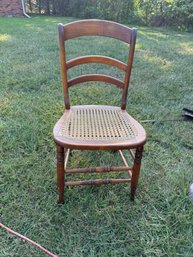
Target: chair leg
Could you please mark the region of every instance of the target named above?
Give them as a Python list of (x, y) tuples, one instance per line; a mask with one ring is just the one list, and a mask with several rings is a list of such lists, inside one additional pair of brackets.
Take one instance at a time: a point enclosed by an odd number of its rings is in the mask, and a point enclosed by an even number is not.
[(135, 193), (137, 188), (138, 180), (140, 172), (141, 162), (143, 150), (143, 146), (141, 146), (136, 149), (136, 151), (135, 156), (133, 169), (131, 181), (131, 200), (134, 201)]
[(60, 204), (64, 203), (64, 148), (58, 145), (57, 146), (57, 183), (59, 196), (58, 203)]

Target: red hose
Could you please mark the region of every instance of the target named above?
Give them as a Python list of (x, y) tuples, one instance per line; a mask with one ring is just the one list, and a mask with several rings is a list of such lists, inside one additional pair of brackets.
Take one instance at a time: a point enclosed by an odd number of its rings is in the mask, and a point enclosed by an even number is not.
[(24, 236), (14, 231), (1, 223), (0, 224), (1, 228), (2, 227), (11, 233), (21, 238), (26, 241), (27, 241), (32, 244), (36, 246), (42, 250), (49, 255), (53, 257), (58, 257), (58, 256), (52, 253), (43, 247), (39, 244)]

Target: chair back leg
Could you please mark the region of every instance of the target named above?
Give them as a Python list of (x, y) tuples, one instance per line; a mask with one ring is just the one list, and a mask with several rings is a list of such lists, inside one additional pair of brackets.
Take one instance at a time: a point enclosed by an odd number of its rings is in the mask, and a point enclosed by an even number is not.
[(137, 188), (138, 180), (140, 172), (141, 162), (143, 150), (143, 146), (141, 146), (136, 149), (136, 151), (134, 161), (132, 176), (131, 181), (131, 200), (134, 201), (135, 193)]
[(64, 148), (58, 145), (57, 146), (57, 181), (59, 197), (58, 202), (60, 204), (64, 203)]

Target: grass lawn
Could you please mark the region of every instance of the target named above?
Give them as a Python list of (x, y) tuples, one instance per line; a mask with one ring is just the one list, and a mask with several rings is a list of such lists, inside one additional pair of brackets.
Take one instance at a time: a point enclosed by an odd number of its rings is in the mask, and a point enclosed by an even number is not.
[[(76, 187), (68, 188), (65, 193), (66, 201), (64, 205), (59, 207), (57, 203), (55, 145), (52, 136), (52, 128), (64, 109), (60, 73), (59, 54), (56, 23), (61, 22), (65, 23), (74, 20), (70, 18), (36, 17), (31, 19), (19, 18), (0, 18), (0, 102), (1, 114), (0, 127), (1, 161), (1, 222), (9, 227), (39, 243), (61, 257), (71, 256), (76, 257), (139, 256), (144, 257), (148, 256), (193, 257), (193, 204), (188, 195), (189, 186), (193, 181), (193, 123), (189, 121), (168, 121), (143, 124), (148, 134), (148, 140), (143, 157), (141, 174), (135, 204), (129, 200), (130, 186), (125, 184), (96, 187)], [(136, 50), (128, 99), (127, 109), (137, 120), (175, 120), (180, 118), (182, 107), (193, 108), (193, 34), (175, 32), (170, 30), (139, 27)], [(70, 93), (72, 104), (120, 104), (120, 92), (115, 86), (95, 83), (88, 83), (71, 89)], [(113, 44), (111, 39), (92, 38), (92, 40), (83, 38), (66, 43), (70, 53), (67, 58), (75, 57), (79, 54), (100, 53), (126, 61), (126, 45)], [(29, 256), (48, 256), (35, 247), (9, 234), (1, 228), (0, 256)], [(116, 154), (109, 152), (82, 152), (74, 151), (70, 161), (71, 167), (101, 165), (117, 162), (121, 164)], [(97, 66), (99, 74), (103, 69), (106, 74), (117, 76), (117, 69), (94, 65), (85, 65), (84, 70), (74, 68), (73, 73), (77, 75), (87, 71), (91, 73)]]

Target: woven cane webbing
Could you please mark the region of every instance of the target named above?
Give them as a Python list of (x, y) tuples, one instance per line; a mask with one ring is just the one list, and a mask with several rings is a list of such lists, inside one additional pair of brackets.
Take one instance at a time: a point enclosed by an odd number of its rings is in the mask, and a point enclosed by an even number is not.
[(91, 107), (93, 108), (88, 108), (72, 109), (70, 117), (61, 127), (59, 134), (60, 136), (64, 136), (70, 138), (74, 138), (84, 140), (123, 140), (135, 137), (137, 133), (133, 125), (129, 123), (129, 121), (122, 115), (122, 111), (118, 108), (112, 109), (113, 108)]

